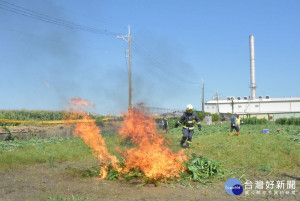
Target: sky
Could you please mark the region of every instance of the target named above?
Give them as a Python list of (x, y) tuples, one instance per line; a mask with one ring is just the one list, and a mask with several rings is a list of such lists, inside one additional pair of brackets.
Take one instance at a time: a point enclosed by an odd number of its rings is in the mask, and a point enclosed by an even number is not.
[(128, 43), (116, 36), (127, 36), (129, 24), (132, 37), (132, 84), (134, 104), (143, 103), (147, 106), (172, 109), (185, 109), (187, 104), (192, 104), (196, 110), (201, 110), (202, 89), (200, 83), (204, 83), (205, 102), (210, 100), (218, 92), (222, 99), (232, 96), (250, 96), (250, 64), (249, 35), (255, 35), (256, 96), (264, 96), (268, 95), (272, 98), (291, 97), (300, 97), (300, 73), (300, 1), (296, 0), (171, 0), (10, 0), (0, 0), (0, 84), (1, 88), (0, 109), (55, 110), (64, 110), (69, 99), (75, 97), (95, 102), (95, 107), (90, 111), (99, 114), (118, 114), (127, 110), (128, 102)]

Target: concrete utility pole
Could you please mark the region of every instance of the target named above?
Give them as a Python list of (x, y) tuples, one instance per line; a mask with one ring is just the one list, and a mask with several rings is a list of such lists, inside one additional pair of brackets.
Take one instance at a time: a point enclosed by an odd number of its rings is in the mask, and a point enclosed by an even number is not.
[(220, 117), (219, 106), (219, 102), (218, 104), (219, 100), (219, 94), (217, 90), (216, 94), (217, 100), (217, 113)]
[(131, 77), (132, 61), (132, 40), (130, 30), (130, 25), (128, 25), (128, 35), (117, 36), (117, 38), (122, 39), (128, 43), (129, 45), (129, 70), (128, 74), (129, 80), (129, 107), (128, 107), (129, 109), (132, 108), (132, 86)]
[(202, 79), (202, 115), (204, 119), (204, 83)]
[(251, 96), (251, 100), (257, 99), (256, 98), (256, 89), (255, 72), (255, 58), (254, 41), (254, 36), (252, 35), (249, 36), (250, 50), (250, 80)]

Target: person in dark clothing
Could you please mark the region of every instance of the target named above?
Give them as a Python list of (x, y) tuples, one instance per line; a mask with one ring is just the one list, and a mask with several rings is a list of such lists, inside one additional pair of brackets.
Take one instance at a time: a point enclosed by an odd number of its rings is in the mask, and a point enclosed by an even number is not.
[(162, 120), (163, 130), (166, 131), (167, 131), (168, 123), (168, 121), (166, 117), (165, 116)]
[(193, 107), (190, 103), (187, 107), (186, 112), (182, 115), (180, 119), (175, 125), (176, 129), (180, 124), (183, 124), (183, 131), (182, 129), (183, 134), (182, 141), (181, 139), (180, 146), (183, 147), (185, 146), (183, 145), (186, 141), (186, 148), (189, 148), (190, 144), (192, 140), (192, 137), (194, 133), (194, 123), (197, 122), (198, 130), (201, 131), (201, 127), (200, 120), (196, 113), (193, 112)]

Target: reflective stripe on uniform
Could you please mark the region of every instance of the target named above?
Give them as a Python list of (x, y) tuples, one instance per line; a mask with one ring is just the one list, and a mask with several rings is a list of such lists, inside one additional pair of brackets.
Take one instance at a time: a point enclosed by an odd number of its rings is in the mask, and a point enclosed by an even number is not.
[(198, 122), (197, 125), (200, 125), (200, 122)]
[(188, 141), (186, 142), (190, 144), (191, 142), (192, 141)]
[(194, 128), (195, 127), (190, 127), (184, 126), (182, 127), (189, 130), (193, 130)]
[(185, 123), (189, 123), (190, 124), (194, 122), (192, 121), (188, 121)]

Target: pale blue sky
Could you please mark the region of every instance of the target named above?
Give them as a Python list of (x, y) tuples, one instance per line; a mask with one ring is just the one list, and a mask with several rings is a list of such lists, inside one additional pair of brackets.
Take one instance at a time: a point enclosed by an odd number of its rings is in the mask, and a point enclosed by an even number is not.
[[(255, 38), (257, 96), (271, 95), (271, 97), (300, 96), (300, 47), (300, 1), (294, 0), (188, 0), (131, 0), (97, 0), (0, 0), (0, 45), (1, 90), (0, 109), (36, 109), (63, 110), (69, 97), (79, 97), (92, 101), (96, 104), (95, 113), (117, 114), (121, 111), (125, 111), (128, 105), (128, 63), (124, 52), (129, 46), (121, 39), (117, 39), (115, 34), (127, 34), (127, 25), (131, 25), (133, 44), (132, 66), (133, 86), (133, 103), (144, 102), (148, 106), (182, 109), (188, 104), (193, 104), (196, 109), (201, 109), (201, 87), (192, 83), (205, 83), (205, 100), (209, 101), (218, 89), (222, 99), (228, 96), (250, 96), (249, 34), (253, 34)], [(69, 22), (77, 28), (71, 30)], [(111, 34), (102, 31), (107, 29)]]

